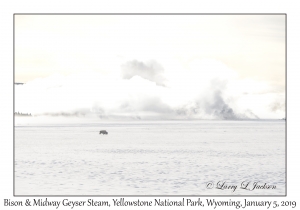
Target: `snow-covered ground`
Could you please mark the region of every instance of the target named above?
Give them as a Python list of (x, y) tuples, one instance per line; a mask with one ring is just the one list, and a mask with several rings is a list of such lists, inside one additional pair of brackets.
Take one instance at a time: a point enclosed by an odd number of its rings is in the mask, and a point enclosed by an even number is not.
[[(123, 122), (47, 125), (29, 126), (15, 126), (15, 195), (22, 195), (285, 195), (285, 121), (274, 120), (272, 121), (179, 121), (157, 122)], [(250, 190), (240, 189), (241, 183), (245, 181), (249, 183), (248, 189), (257, 181), (260, 185), (266, 184), (276, 186), (276, 189), (260, 189)], [(237, 186), (237, 190), (227, 189), (216, 189), (219, 181), (219, 188), (224, 181), (227, 186)], [(109, 135), (99, 135), (99, 130), (106, 129)]]

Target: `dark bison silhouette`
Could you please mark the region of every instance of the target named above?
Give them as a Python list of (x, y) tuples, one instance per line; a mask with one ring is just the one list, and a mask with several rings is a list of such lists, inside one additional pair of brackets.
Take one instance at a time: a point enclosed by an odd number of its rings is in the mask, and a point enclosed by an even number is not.
[(103, 134), (107, 135), (109, 133), (105, 130), (100, 130), (99, 134), (102, 134), (105, 135)]

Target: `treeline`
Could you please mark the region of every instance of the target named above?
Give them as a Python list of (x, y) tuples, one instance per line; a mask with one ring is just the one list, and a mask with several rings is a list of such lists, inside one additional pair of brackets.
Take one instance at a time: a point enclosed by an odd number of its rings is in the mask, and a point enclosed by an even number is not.
[(14, 112), (15, 115), (20, 116), (32, 116), (31, 113), (26, 113), (18, 112)]

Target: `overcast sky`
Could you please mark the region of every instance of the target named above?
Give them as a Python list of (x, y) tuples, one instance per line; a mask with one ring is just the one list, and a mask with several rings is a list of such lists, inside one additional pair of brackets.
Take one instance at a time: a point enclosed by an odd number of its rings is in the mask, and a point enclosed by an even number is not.
[[(100, 82), (102, 75), (110, 78), (112, 83), (120, 84), (124, 81), (146, 85), (147, 81), (155, 88), (149, 88), (149, 95), (153, 94), (157, 91), (157, 99), (152, 98), (150, 104), (162, 103), (160, 107), (152, 108), (139, 108), (144, 111), (149, 109), (155, 112), (180, 112), (178, 107), (187, 106), (192, 98), (200, 97), (197, 93), (212, 90), (214, 96), (205, 96), (205, 98), (214, 98), (214, 102), (210, 102), (210, 108), (205, 104), (196, 103), (193, 108), (205, 107), (205, 113), (212, 114), (211, 106), (222, 109), (228, 105), (228, 109), (238, 110), (244, 114), (245, 110), (256, 111), (255, 116), (270, 118), (284, 116), (285, 66), (285, 15), (279, 15), (61, 15), (15, 15), (15, 81), (29, 83), (38, 79), (43, 79), (44, 83), (51, 82), (54, 74), (64, 78), (63, 83), (77, 75), (86, 75), (75, 81), (79, 84), (82, 79), (91, 80), (98, 77)], [(245, 106), (251, 101), (264, 99), (265, 110), (258, 110), (259, 104)], [(182, 91), (182, 97), (187, 101), (185, 105), (179, 103), (182, 99), (169, 96)], [(227, 92), (218, 93), (223, 84)], [(166, 88), (172, 91), (162, 95)], [(187, 114), (186, 107), (183, 113)], [(123, 101), (125, 106), (129, 103)], [(139, 110), (128, 105), (132, 109)], [(244, 94), (245, 98), (239, 97)], [(267, 109), (270, 113), (266, 114)]]

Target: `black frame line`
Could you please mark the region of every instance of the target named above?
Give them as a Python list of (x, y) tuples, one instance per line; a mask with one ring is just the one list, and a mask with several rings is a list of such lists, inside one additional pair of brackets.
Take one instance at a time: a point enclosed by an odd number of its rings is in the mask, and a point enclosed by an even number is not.
[[(286, 197), (287, 195), (287, 13), (14, 13), (13, 16), (13, 196), (16, 197)], [(269, 15), (285, 15), (285, 194), (283, 195), (16, 195), (15, 192), (15, 114), (14, 116), (15, 110), (15, 15), (194, 15), (192, 16), (199, 15)]]
[(14, 13), (14, 15), (269, 15), (286, 15), (286, 13)]
[(15, 113), (14, 115), (15, 111), (15, 15), (13, 15), (13, 114), (12, 112), (13, 116), (13, 194), (15, 197)]

